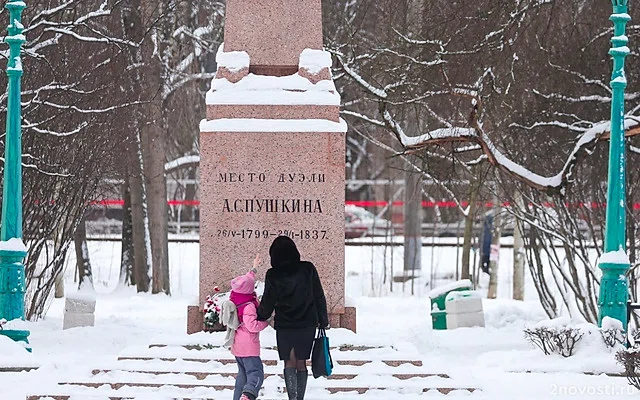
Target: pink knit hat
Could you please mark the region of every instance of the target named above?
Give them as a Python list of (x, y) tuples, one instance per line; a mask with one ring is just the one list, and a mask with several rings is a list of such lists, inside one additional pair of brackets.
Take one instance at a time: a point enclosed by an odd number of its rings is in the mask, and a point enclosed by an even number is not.
[(241, 294), (250, 294), (254, 293), (255, 289), (255, 272), (250, 270), (247, 274), (239, 276), (231, 280), (231, 287), (234, 292)]

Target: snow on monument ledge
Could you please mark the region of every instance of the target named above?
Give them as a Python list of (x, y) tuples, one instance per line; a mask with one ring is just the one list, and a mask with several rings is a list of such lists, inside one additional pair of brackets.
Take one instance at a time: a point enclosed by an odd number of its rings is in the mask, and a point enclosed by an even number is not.
[(310, 49), (304, 49), (300, 56), (299, 68), (303, 69), (303, 68), (313, 74), (318, 74), (325, 68), (331, 68), (332, 62), (331, 55), (327, 51)]
[(250, 64), (250, 58), (247, 52), (243, 51), (238, 51), (224, 52), (224, 43), (221, 43), (217, 52), (216, 57), (216, 62), (218, 65), (218, 67), (222, 67), (227, 69), (231, 72), (238, 72), (245, 68), (249, 68)]

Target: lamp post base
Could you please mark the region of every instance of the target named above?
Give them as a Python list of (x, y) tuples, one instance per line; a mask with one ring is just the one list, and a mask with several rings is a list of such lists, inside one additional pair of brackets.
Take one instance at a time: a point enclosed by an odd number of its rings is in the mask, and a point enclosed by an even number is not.
[(29, 353), (33, 352), (30, 344), (29, 345), (28, 336), (30, 335), (30, 331), (26, 330), (10, 330), (4, 329), (0, 331), (0, 335), (6, 336), (15, 341), (16, 342), (20, 342), (24, 343), (25, 348)]
[(628, 281), (626, 274), (630, 267), (629, 264), (600, 263), (599, 266), (603, 273), (600, 284), (600, 293), (598, 303), (600, 312), (597, 325), (602, 326), (602, 321), (604, 317), (609, 317), (622, 322), (624, 331), (627, 331), (627, 311), (628, 289)]
[(22, 262), (26, 255), (26, 251), (12, 250), (3, 249), (1, 246), (8, 242), (0, 242), (0, 319), (11, 321), (25, 318), (24, 298), (26, 290), (25, 268)]

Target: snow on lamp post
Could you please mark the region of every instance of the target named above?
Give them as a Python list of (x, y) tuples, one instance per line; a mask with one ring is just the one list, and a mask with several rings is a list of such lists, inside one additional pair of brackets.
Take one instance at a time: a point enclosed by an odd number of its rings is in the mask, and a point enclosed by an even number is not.
[(610, 18), (614, 25), (614, 35), (611, 40), (612, 46), (609, 52), (613, 59), (613, 70), (610, 84), (613, 92), (611, 106), (611, 126), (607, 199), (606, 212), (606, 224), (604, 252), (599, 261), (599, 266), (603, 272), (600, 286), (599, 307), (599, 324), (602, 325), (603, 318), (608, 317), (621, 321), (625, 332), (627, 328), (627, 315), (626, 311), (628, 295), (628, 280), (626, 275), (630, 267), (629, 259), (626, 254), (626, 195), (624, 117), (624, 93), (627, 83), (624, 68), (625, 58), (629, 53), (628, 38), (625, 34), (626, 25), (631, 19), (628, 13), (628, 0), (612, 0), (613, 8), (613, 13)]
[(22, 201), (21, 94), (22, 65), (20, 55), (22, 45), (25, 41), (21, 16), (26, 5), (23, 1), (9, 0), (5, 6), (9, 12), (10, 21), (5, 41), (9, 46), (9, 53), (7, 69), (8, 83), (8, 97), (5, 145), (4, 173), (2, 199), (2, 209), (0, 239), (0, 318), (8, 321), (0, 333), (13, 339), (28, 344), (29, 331), (21, 327), (19, 321), (24, 319), (25, 271), (23, 263), (27, 251), (22, 241)]

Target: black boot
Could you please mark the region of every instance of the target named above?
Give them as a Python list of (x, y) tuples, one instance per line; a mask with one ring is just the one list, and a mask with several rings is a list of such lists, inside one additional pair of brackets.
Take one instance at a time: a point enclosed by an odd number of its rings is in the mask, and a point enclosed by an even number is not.
[(284, 368), (284, 378), (288, 396), (289, 400), (297, 400), (298, 377), (296, 368)]
[(308, 377), (308, 372), (306, 369), (303, 371), (297, 371), (297, 400), (304, 400), (304, 398), (306, 390)]

